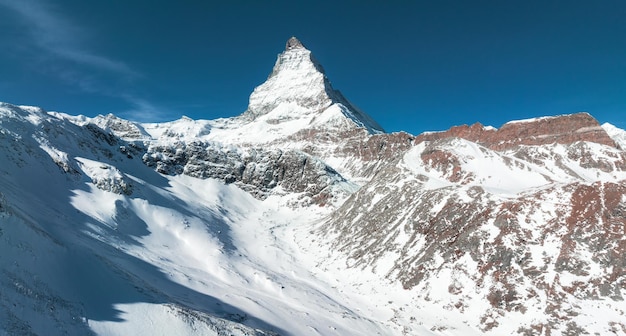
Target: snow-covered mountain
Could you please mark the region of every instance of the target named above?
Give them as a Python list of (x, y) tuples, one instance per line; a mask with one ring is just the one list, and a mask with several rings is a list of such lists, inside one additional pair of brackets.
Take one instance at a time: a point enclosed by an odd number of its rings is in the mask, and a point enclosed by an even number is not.
[(514, 121), (496, 129), (478, 124), (418, 135), (388, 133), (333, 88), (320, 65), (298, 39), (290, 38), (267, 80), (252, 92), (248, 109), (237, 117), (214, 120), (183, 119), (165, 123), (138, 123), (109, 115), (92, 118), (0, 103), (0, 334), (207, 335), (491, 335), (625, 334), (626, 242), (626, 132), (609, 124), (601, 125), (588, 113)]
[[(287, 42), (285, 50), (279, 55), (271, 73), (266, 81), (254, 89), (250, 96), (248, 109), (234, 126), (228, 122), (222, 126), (227, 132), (219, 132), (215, 135), (223, 139), (233, 137), (236, 141), (244, 143), (261, 143), (284, 138), (289, 135), (307, 129), (322, 129), (328, 132), (337, 132), (358, 129), (364, 129), (371, 134), (384, 132), (382, 127), (366, 114), (358, 109), (339, 92), (333, 88), (322, 67), (307, 48), (296, 38), (292, 37)], [(262, 137), (250, 137), (251, 134), (264, 133)]]
[[(473, 327), (484, 333), (502, 334), (567, 334), (623, 332), (625, 275), (624, 269), (626, 238), (626, 153), (618, 148), (591, 142), (577, 141), (571, 144), (521, 145), (505, 150), (495, 150), (461, 138), (452, 137), (420, 143), (398, 158), (345, 202), (319, 229), (320, 235), (331, 237), (333, 250), (341, 250), (338, 259), (346, 260), (350, 267), (368, 269), (393, 282), (400, 282), (413, 296), (410, 313), (399, 309), (397, 317), (432, 324), (432, 329), (467, 335), (466, 327)], [(463, 322), (461, 327), (448, 321), (433, 322), (433, 315)], [(524, 125), (533, 130), (537, 125)]]

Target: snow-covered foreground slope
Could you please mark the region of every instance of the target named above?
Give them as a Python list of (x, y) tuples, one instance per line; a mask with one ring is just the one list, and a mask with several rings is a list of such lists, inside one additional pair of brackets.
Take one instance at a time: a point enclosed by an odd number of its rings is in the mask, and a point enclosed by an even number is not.
[(184, 175), (170, 176), (159, 174), (145, 165), (139, 157), (131, 158), (120, 143), (94, 128), (80, 127), (39, 110), (4, 105), (1, 109), (0, 223), (2, 286), (0, 298), (0, 329), (10, 334), (150, 334), (260, 334), (335, 335), (389, 333), (378, 323), (376, 314), (360, 308), (364, 299), (349, 297), (307, 268), (309, 256), (300, 252), (294, 241), (295, 230), (302, 229), (328, 212), (328, 208), (312, 207), (295, 210), (285, 206), (291, 196), (273, 196), (261, 202), (235, 186), (212, 179), (202, 180)]

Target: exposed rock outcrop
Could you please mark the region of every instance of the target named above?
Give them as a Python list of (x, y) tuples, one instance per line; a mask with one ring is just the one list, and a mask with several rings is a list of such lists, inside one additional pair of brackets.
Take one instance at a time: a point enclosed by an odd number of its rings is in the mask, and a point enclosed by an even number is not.
[(158, 172), (171, 175), (182, 174), (200, 178), (213, 178), (221, 180), (227, 183), (234, 183), (257, 198), (264, 199), (273, 191), (281, 186), (282, 192), (293, 193), (303, 193), (317, 203), (323, 205), (330, 199), (340, 195), (354, 187), (332, 168), (322, 161), (303, 152), (291, 150), (248, 148), (244, 149), (197, 141), (188, 143), (181, 142), (170, 145), (160, 145), (156, 144), (149, 147), (143, 158), (144, 164), (155, 168)]
[(486, 147), (497, 150), (505, 150), (520, 145), (540, 145), (556, 143), (563, 144), (570, 144), (577, 141), (587, 141), (615, 147), (615, 143), (595, 119), (587, 113), (579, 113), (575, 114), (540, 118), (510, 122), (505, 124), (499, 129), (484, 126), (479, 123), (469, 126), (465, 125), (453, 127), (446, 131), (425, 133), (418, 136), (414, 142), (430, 141), (450, 137), (460, 137), (478, 143)]
[(295, 37), (292, 37), (287, 41), (285, 50), (289, 50), (297, 48), (304, 48), (303, 44)]

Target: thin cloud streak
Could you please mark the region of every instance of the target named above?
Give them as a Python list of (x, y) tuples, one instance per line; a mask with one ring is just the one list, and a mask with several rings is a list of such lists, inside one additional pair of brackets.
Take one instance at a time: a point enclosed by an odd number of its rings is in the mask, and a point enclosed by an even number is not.
[(133, 106), (133, 108), (122, 112), (120, 112), (120, 116), (127, 119), (140, 122), (160, 122), (172, 120), (172, 116), (176, 115), (176, 114), (164, 108), (156, 106), (152, 103), (144, 99), (131, 95), (124, 95), (121, 97)]
[[(83, 41), (88, 40), (90, 36), (87, 31), (73, 24), (53, 7), (51, 3), (40, 0), (0, 0), (0, 9), (5, 8), (15, 13), (18, 20), (26, 29), (29, 44), (45, 56), (44, 65), (39, 71), (53, 75), (63, 82), (68, 83), (86, 93), (96, 94), (122, 100), (131, 107), (124, 111), (111, 111), (125, 118), (137, 121), (162, 121), (170, 119), (175, 115), (170, 109), (160, 107), (153, 103), (136, 95), (127, 93), (132, 91), (128, 87), (122, 92), (104, 79), (113, 76), (127, 83), (131, 80), (143, 77), (123, 62), (99, 55), (90, 50)], [(84, 67), (92, 69), (87, 71)]]
[(56, 13), (46, 4), (38, 0), (0, 0), (0, 6), (3, 6), (15, 12), (21, 20), (30, 30), (30, 35), (35, 45), (52, 55), (64, 60), (70, 61), (127, 76), (128, 78), (138, 77), (137, 73), (124, 63), (103, 56), (97, 55), (87, 50), (81, 44), (81, 40), (85, 39), (85, 32), (78, 28), (72, 25), (60, 15)]

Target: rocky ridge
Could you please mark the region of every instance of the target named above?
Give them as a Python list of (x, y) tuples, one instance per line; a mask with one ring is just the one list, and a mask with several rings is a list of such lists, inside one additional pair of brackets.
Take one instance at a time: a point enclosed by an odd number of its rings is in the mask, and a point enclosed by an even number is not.
[(202, 179), (211, 178), (220, 180), (226, 183), (234, 183), (243, 190), (247, 191), (257, 198), (264, 199), (274, 190), (280, 187), (281, 193), (303, 193), (303, 197), (319, 205), (325, 205), (328, 201), (355, 190), (357, 186), (348, 182), (332, 168), (319, 159), (299, 151), (274, 149), (265, 150), (258, 148), (240, 148), (212, 143), (195, 141), (197, 142), (180, 142), (169, 145), (159, 144), (151, 144), (141, 159), (147, 166), (155, 168), (159, 173), (174, 175), (183, 174)]
[(508, 122), (499, 129), (491, 127), (485, 127), (479, 123), (454, 127), (446, 131), (440, 132), (432, 132), (421, 134), (416, 138), (416, 143), (451, 137), (463, 138), (480, 144), (486, 147), (497, 150), (505, 150), (521, 145), (540, 145), (556, 143), (569, 144), (578, 141), (588, 141), (615, 147), (616, 143), (589, 113), (578, 113), (576, 114), (550, 117), (546, 117)]

